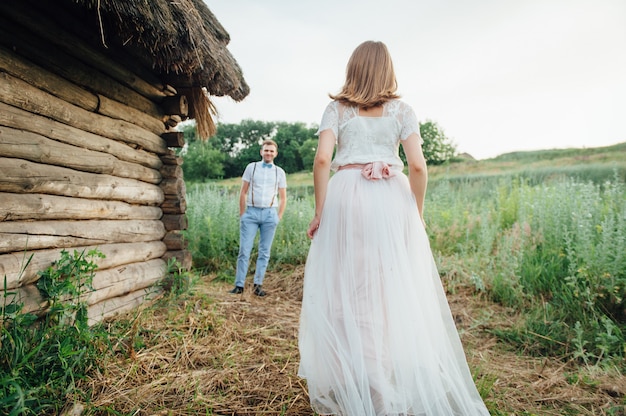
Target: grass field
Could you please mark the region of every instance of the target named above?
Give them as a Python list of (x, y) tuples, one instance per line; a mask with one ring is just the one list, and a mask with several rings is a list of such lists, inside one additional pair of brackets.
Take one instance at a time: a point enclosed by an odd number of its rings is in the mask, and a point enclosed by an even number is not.
[[(427, 230), (442, 279), (476, 384), (492, 415), (587, 415), (626, 416), (626, 144), (605, 148), (513, 153), (488, 160), (463, 162), (431, 167), (426, 207)], [(67, 336), (66, 325), (37, 329), (48, 333), (47, 343), (36, 343), (22, 325), (14, 330), (15, 336), (1, 347), (15, 352), (6, 356), (28, 363), (24, 373), (0, 372), (3, 389), (31, 372), (37, 385), (21, 395), (0, 397), (0, 410), (9, 412), (13, 403), (51, 398), (44, 412), (22, 414), (56, 414), (81, 411), (86, 415), (311, 415), (304, 381), (298, 378), (297, 331), (304, 265), (309, 242), (303, 233), (313, 213), (311, 172), (289, 175), (288, 208), (276, 234), (269, 271), (264, 286), (270, 296), (260, 299), (247, 292), (240, 296), (229, 295), (238, 247), (238, 194), (240, 179), (187, 186), (188, 245), (193, 254), (195, 270), (190, 273), (173, 268), (168, 278), (169, 293), (144, 308), (92, 329), (73, 327)], [(64, 353), (57, 364), (51, 354), (36, 362), (29, 354), (44, 347)], [(49, 368), (62, 377), (51, 384), (29, 368)], [(70, 345), (81, 345), (81, 356), (75, 355)], [(59, 315), (67, 320), (66, 310), (59, 308)]]

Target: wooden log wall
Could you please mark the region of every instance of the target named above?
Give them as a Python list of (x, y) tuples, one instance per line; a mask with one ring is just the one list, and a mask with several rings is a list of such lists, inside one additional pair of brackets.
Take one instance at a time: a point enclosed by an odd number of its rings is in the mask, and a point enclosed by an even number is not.
[(182, 231), (186, 228), (185, 187), (181, 167), (182, 161), (171, 148), (183, 146), (182, 134), (175, 131), (176, 122), (187, 116), (187, 101), (170, 86), (164, 85), (148, 69), (128, 68), (125, 61), (116, 59), (65, 30), (67, 22), (59, 21), (59, 12), (48, 19), (49, 10), (38, 10), (25, 2), (0, 2), (0, 276), (7, 284), (0, 292), (0, 302), (23, 302), (27, 311), (43, 313), (47, 307), (36, 287), (37, 273), (59, 259), (61, 251), (99, 249), (106, 257), (96, 260), (98, 267), (93, 283), (95, 291), (85, 294), (91, 323), (131, 310), (159, 294), (158, 283), (165, 275), (168, 261), (176, 258), (185, 269), (191, 268), (191, 254), (187, 251)]

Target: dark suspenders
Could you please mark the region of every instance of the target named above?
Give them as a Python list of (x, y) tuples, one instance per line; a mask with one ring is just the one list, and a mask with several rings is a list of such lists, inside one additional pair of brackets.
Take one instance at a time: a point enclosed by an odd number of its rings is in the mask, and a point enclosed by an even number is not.
[[(253, 183), (256, 170), (256, 165), (257, 167), (258, 162), (254, 163), (253, 171), (250, 183), (251, 189), (251, 197), (252, 207), (256, 207), (254, 203), (254, 188)], [(273, 203), (277, 192), (278, 178), (278, 168), (274, 165), (275, 171), (275, 182), (274, 187), (273, 194), (269, 207), (270, 209), (273, 205)]]

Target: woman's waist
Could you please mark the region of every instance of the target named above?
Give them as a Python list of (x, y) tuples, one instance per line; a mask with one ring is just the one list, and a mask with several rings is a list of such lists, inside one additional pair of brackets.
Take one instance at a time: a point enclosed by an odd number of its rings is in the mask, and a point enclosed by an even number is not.
[(395, 169), (387, 163), (382, 161), (373, 161), (375, 162), (345, 164), (339, 167), (338, 171), (349, 169), (359, 169), (363, 177), (370, 180), (387, 179), (396, 176), (396, 173), (402, 169)]
[(403, 170), (403, 166), (400, 166), (396, 164), (385, 161), (378, 160), (378, 161), (365, 162), (351, 163), (344, 163), (336, 166), (337, 171), (348, 169), (363, 169), (368, 168), (372, 166), (382, 166), (386, 167), (390, 169), (399, 171)]

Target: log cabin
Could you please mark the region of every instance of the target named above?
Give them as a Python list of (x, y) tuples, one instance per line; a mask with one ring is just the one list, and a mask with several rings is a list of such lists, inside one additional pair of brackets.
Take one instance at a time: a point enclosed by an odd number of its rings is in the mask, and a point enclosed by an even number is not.
[(43, 313), (47, 306), (36, 286), (38, 274), (59, 259), (62, 249), (70, 252), (96, 249), (106, 256), (95, 260), (98, 268), (93, 279), (93, 291), (86, 296), (91, 324), (134, 309), (158, 295), (160, 281), (166, 276), (169, 259), (176, 259), (181, 268), (191, 268), (191, 258), (182, 235), (186, 225), (185, 187), (181, 167), (182, 162), (173, 149), (184, 145), (184, 139), (176, 127), (182, 120), (195, 119), (200, 137), (209, 138), (215, 131), (215, 111), (210, 96), (228, 96), (239, 102), (250, 93), (239, 66), (227, 48), (230, 37), (202, 0), (5, 0), (0, 3), (0, 277), (3, 281), (0, 303), (22, 302), (25, 311)]

